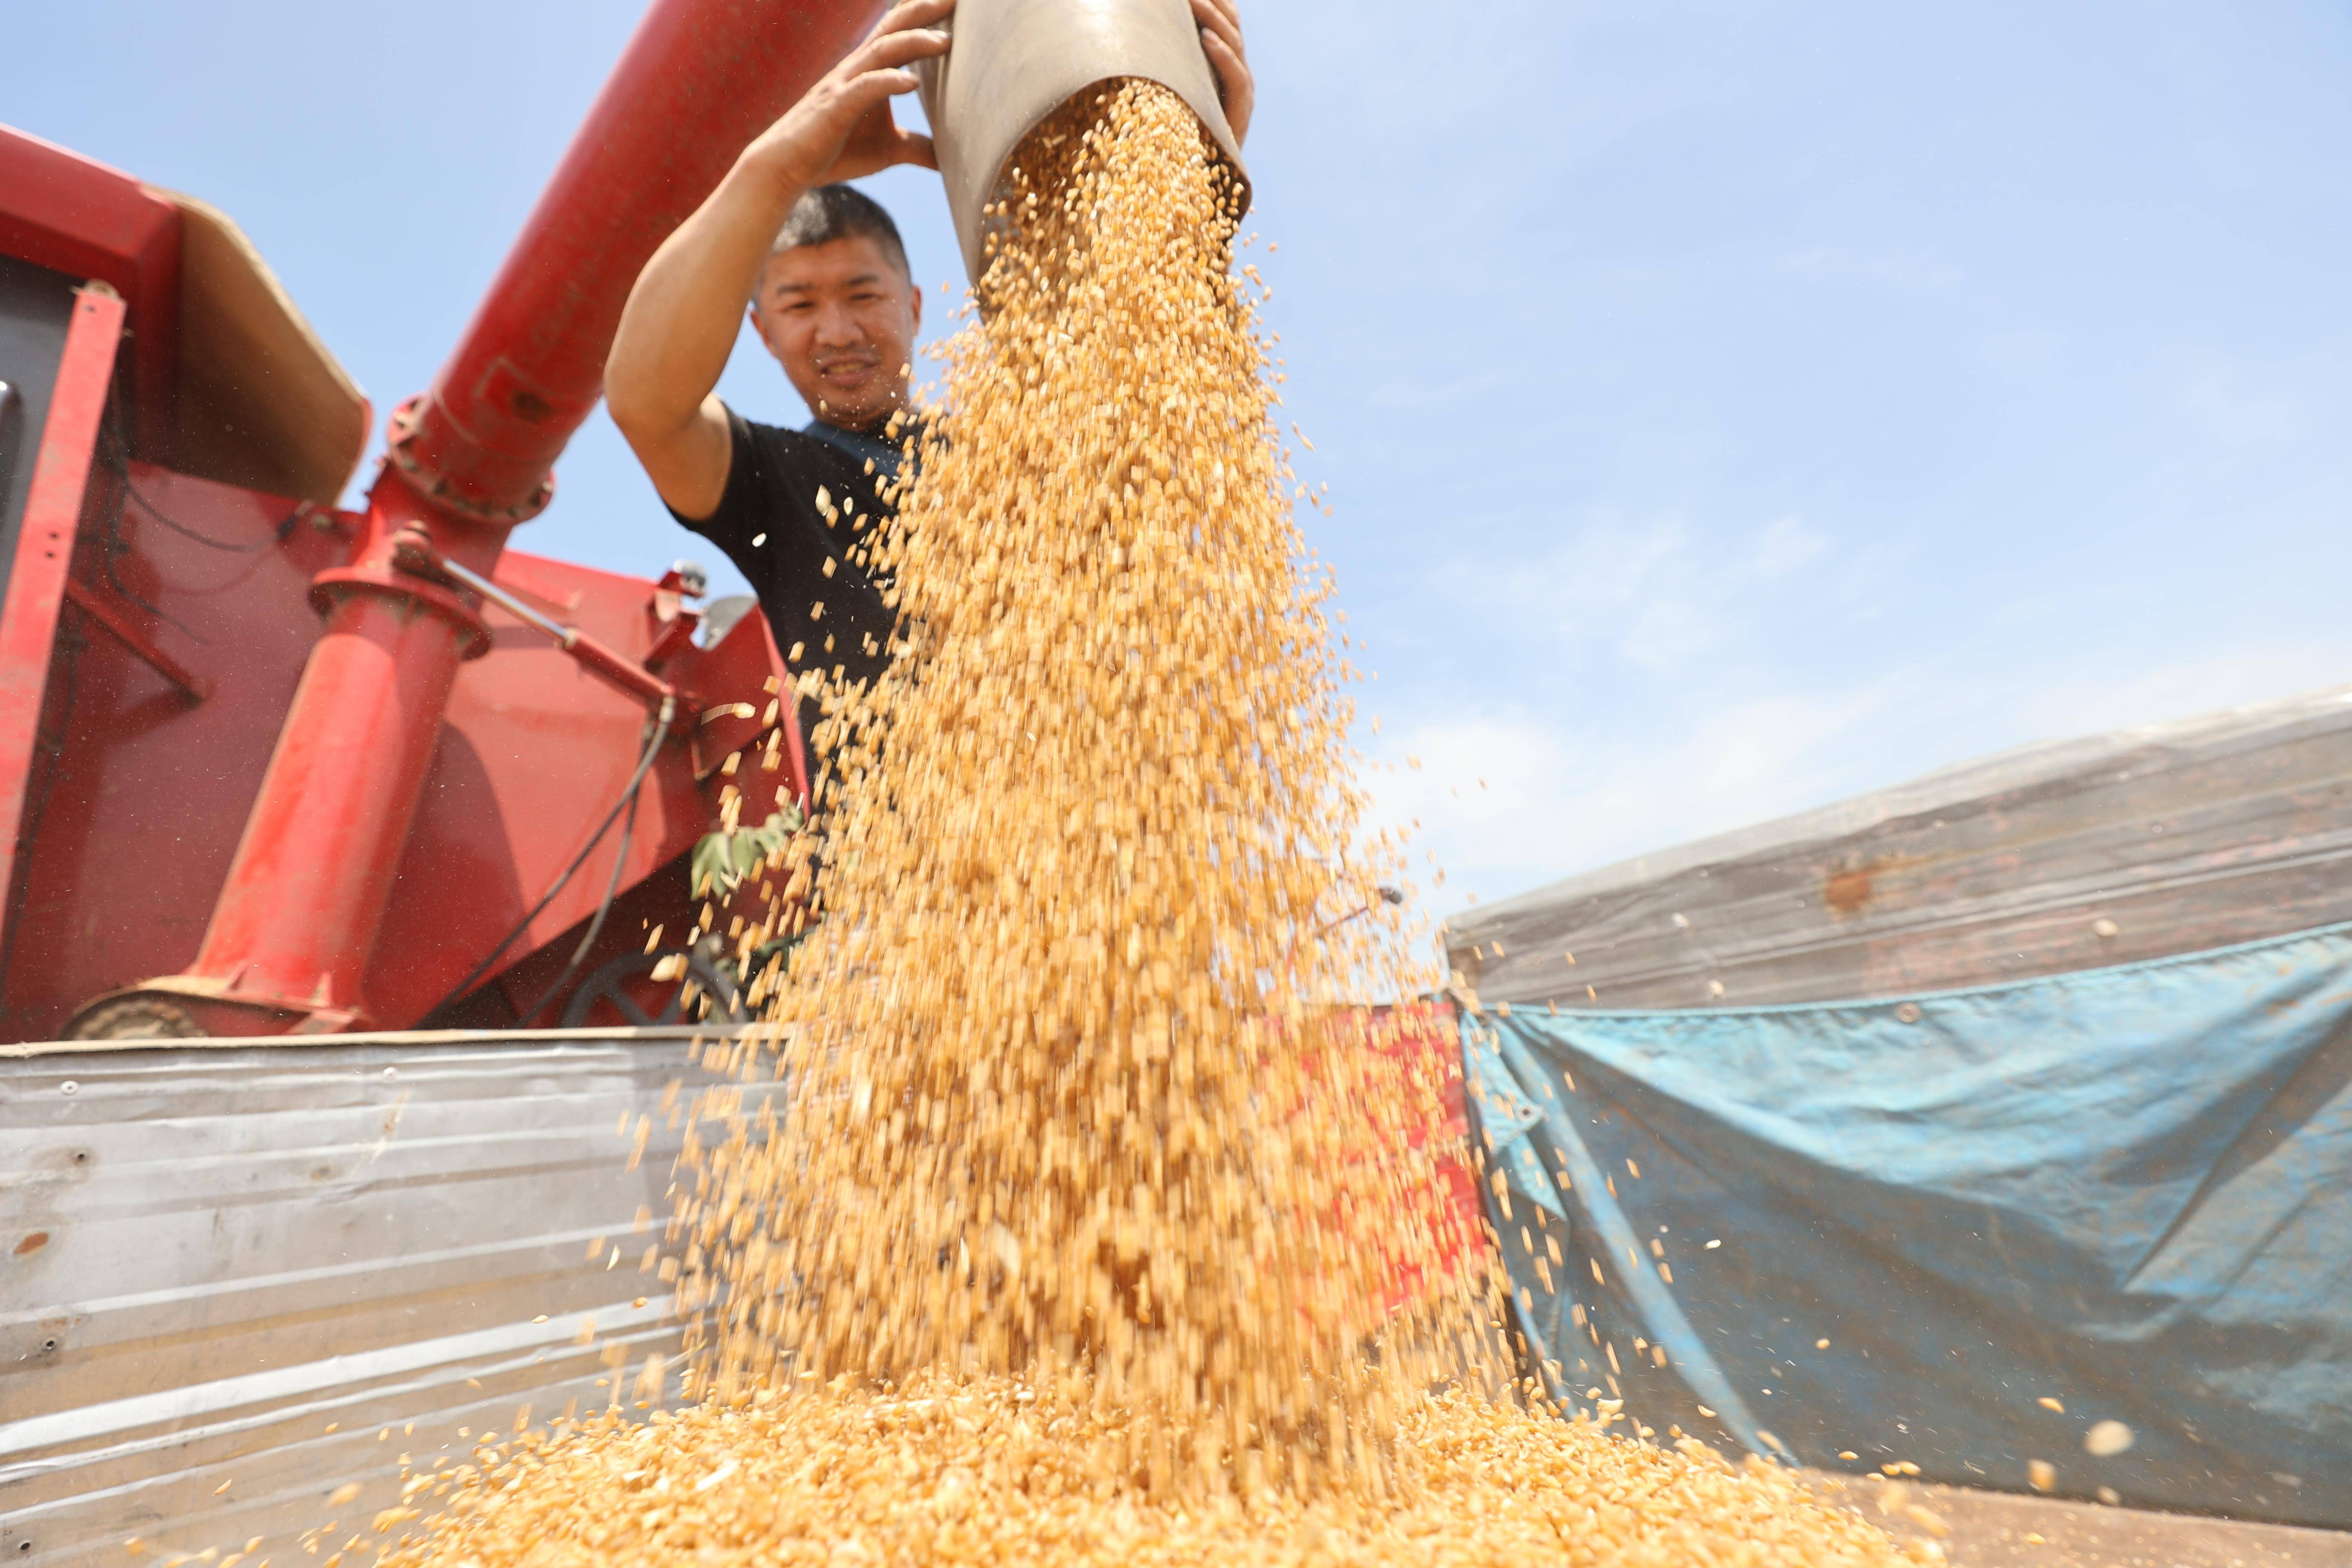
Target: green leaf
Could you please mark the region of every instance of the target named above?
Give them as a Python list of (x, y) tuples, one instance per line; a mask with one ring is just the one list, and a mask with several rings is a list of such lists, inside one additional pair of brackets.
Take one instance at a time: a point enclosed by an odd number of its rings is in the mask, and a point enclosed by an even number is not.
[(769, 816), (761, 825), (711, 832), (698, 841), (690, 859), (689, 895), (698, 898), (730, 895), (745, 880), (756, 875), (767, 860), (782, 850), (803, 824), (803, 814), (796, 805)]

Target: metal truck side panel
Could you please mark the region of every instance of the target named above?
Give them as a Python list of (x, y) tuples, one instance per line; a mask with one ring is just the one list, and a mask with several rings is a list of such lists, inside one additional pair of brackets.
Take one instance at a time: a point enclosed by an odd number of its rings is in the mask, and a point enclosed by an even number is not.
[(2257, 707), (2013, 750), (1813, 811), (1641, 857), (1454, 917), (1445, 937), (1451, 958), (1485, 1001), (1598, 1009), (1727, 1007), (1891, 995), (1973, 985), (2193, 952), (2352, 919), (2352, 689), (2341, 688)]
[[(336, 1521), (336, 1546), (396, 1501), (399, 1462), (462, 1464), (476, 1440), (511, 1432), (524, 1405), (533, 1425), (605, 1406), (608, 1346), (625, 1353), (631, 1386), (649, 1354), (674, 1359), (679, 1334), (652, 1258), (670, 1209), (667, 1193), (689, 1094), (663, 1108), (668, 1083), (704, 1081), (689, 1034), (643, 1030), (636, 1037), (355, 1036), (327, 1045), (218, 1044), (61, 1052), (0, 1061), (0, 1553), (16, 1564), (120, 1563), (128, 1536), (163, 1551), (233, 1550), (261, 1535), (263, 1555), (297, 1551), (296, 1532)], [(635, 1170), (628, 1153), (646, 1118), (651, 1137)], [(330, 1494), (355, 1480), (361, 1496), (331, 1507)]]

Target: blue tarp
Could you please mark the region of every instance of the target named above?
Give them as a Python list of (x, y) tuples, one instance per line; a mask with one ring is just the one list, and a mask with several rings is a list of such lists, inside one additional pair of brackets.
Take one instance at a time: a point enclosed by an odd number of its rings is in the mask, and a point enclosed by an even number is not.
[(1808, 1465), (1854, 1471), (1909, 1460), (1928, 1479), (2023, 1490), (2034, 1458), (2053, 1465), (2060, 1494), (2307, 1523), (2352, 1526), (2352, 924), (2178, 958), (1959, 991), (1852, 1003), (1680, 1012), (1488, 1011), (1463, 1020), (1472, 1103), (1487, 1151), (1487, 1198), (1526, 1331), (1558, 1390), (1588, 1407), (1596, 1390), (1664, 1436), (1672, 1427)]

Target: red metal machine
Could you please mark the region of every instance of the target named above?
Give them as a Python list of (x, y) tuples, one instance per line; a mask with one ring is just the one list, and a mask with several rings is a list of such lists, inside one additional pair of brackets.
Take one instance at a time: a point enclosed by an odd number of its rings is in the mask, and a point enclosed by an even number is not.
[[(368, 408), (224, 216), (28, 136), (0, 129), (0, 1040), (551, 1024), (594, 974), (645, 1006), (656, 984), (625, 963), (660, 923), (676, 948), (695, 921), (681, 862), (738, 786), (748, 821), (805, 792), (795, 735), (779, 771), (724, 766), (774, 721), (792, 726), (791, 674), (756, 610), (705, 647), (689, 581), (628, 579), (506, 549), (507, 532), (549, 506), (554, 460), (599, 398), (604, 358), (627, 290), (650, 251), (717, 182), (738, 151), (869, 29), (880, 0), (656, 0), (435, 384), (392, 414), (389, 453), (357, 513), (335, 507), (366, 438)], [(595, 944), (574, 958), (612, 889)]]

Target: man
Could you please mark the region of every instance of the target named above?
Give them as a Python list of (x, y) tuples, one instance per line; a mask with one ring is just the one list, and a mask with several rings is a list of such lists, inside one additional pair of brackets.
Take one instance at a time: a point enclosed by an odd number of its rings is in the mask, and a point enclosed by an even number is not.
[[(751, 583), (790, 662), (863, 680), (881, 673), (895, 617), (872, 574), (860, 564), (876, 525), (891, 512), (876, 482), (898, 473), (921, 302), (895, 224), (875, 202), (840, 183), (904, 163), (937, 168), (930, 138), (898, 127), (888, 100), (917, 87), (912, 63), (945, 53), (951, 0), (904, 0), (876, 31), (743, 153), (716, 190), (654, 254), (632, 290), (606, 363), (608, 409), (675, 518), (719, 546)], [(744, 420), (714, 395), (747, 305), (753, 326), (815, 418), (798, 433)], [(1254, 98), (1234, 0), (1190, 0), (1236, 141), (1245, 134)], [(814, 716), (803, 707), (804, 736)]]

